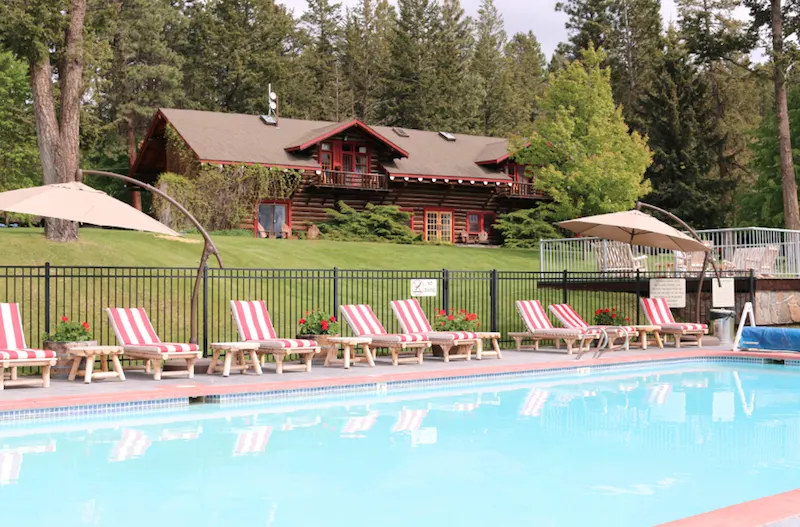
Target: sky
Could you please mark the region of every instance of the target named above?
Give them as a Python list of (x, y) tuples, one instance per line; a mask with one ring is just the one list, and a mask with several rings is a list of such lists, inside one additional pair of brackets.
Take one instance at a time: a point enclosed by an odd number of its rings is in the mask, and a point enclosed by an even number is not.
[[(540, 42), (545, 53), (549, 57), (559, 43), (566, 40), (565, 15), (555, 11), (555, 6), (558, 0), (495, 0), (495, 5), (504, 17), (506, 30), (509, 35), (519, 32), (533, 31)], [(677, 21), (677, 11), (673, 0), (661, 0), (662, 6), (662, 15), (666, 25), (671, 21)], [(282, 3), (294, 11), (295, 15), (300, 15), (306, 6), (306, 0), (281, 0)], [(467, 15), (476, 16), (480, 0), (461, 0)], [(354, 6), (358, 0), (340, 0), (344, 6)], [(396, 5), (396, 0), (389, 1)]]

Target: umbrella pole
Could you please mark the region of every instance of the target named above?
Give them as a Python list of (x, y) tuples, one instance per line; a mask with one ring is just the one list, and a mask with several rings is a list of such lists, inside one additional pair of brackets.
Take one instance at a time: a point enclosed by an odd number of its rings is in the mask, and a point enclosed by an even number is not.
[(199, 291), (205, 265), (210, 254), (214, 254), (216, 258), (220, 268), (225, 268), (220, 254), (209, 234), (195, 217), (182, 205), (166, 193), (157, 188), (136, 179), (111, 172), (95, 170), (78, 170), (78, 181), (82, 181), (84, 174), (103, 176), (121, 180), (127, 183), (143, 188), (164, 199), (185, 215), (188, 219), (200, 233), (204, 240), (204, 247), (194, 285), (191, 303), (191, 323), (190, 340), (191, 344), (197, 344), (197, 318)]

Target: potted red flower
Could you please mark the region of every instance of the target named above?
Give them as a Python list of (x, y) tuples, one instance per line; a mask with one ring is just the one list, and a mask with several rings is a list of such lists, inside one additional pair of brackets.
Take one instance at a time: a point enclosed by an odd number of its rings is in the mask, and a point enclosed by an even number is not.
[[(457, 311), (453, 309), (446, 311), (441, 309), (436, 312), (432, 325), (434, 331), (443, 332), (465, 331), (472, 332), (477, 332), (481, 331), (481, 323), (478, 318), (477, 314), (461, 309)], [(432, 348), (434, 356), (438, 357), (443, 356), (443, 351), (437, 345)]]
[(319, 344), (323, 351), (318, 355), (323, 359), (325, 358), (328, 348), (333, 345), (329, 342), (330, 337), (339, 337), (339, 323), (336, 317), (318, 309), (304, 312), (306, 313), (298, 321), (299, 328), (297, 338), (315, 340)]
[(59, 322), (51, 332), (43, 334), (44, 348), (56, 352), (57, 358), (57, 365), (51, 370), (51, 376), (55, 378), (65, 378), (68, 376), (72, 360), (68, 355), (68, 350), (75, 347), (86, 346), (96, 346), (97, 342), (93, 338), (89, 323), (85, 321), (81, 323), (71, 321), (67, 316), (62, 316)]
[(624, 316), (618, 312), (616, 308), (603, 308), (595, 311), (595, 320), (594, 318), (595, 325), (602, 326), (615, 326), (630, 325), (630, 318)]

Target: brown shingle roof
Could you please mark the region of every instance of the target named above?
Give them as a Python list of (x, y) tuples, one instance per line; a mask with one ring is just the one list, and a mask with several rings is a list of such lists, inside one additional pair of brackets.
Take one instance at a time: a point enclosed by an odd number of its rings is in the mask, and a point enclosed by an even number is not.
[[(259, 116), (178, 109), (161, 109), (162, 113), (202, 161), (235, 162), (294, 166), (314, 168), (320, 166), (312, 159), (295, 155), (285, 150), (338, 127), (339, 123), (281, 118), (277, 127), (263, 123)], [(447, 141), (436, 132), (405, 129), (409, 137), (401, 137), (388, 126), (371, 126), (373, 130), (407, 152), (409, 157), (382, 164), (390, 174), (398, 175), (444, 177), (466, 179), (490, 179), (508, 181), (509, 177), (500, 169), (476, 165), (477, 157), (484, 157), (483, 152), (495, 153), (507, 148), (508, 143), (506, 139), (456, 134), (456, 141)]]

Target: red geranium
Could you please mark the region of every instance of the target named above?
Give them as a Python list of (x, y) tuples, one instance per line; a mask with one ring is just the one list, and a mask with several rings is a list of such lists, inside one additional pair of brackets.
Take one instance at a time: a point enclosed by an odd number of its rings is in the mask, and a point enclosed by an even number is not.
[(302, 319), (299, 319), (298, 324), (302, 325), (306, 323), (306, 320), (304, 318), (300, 318)]
[(69, 320), (70, 319), (66, 316), (62, 316), (61, 318), (62, 322), (68, 322)]
[(455, 316), (451, 315), (450, 315), (446, 318), (450, 321), (451, 321), (455, 320)]
[(337, 320), (335, 316), (332, 316), (329, 318), (330, 322), (336, 322)]
[(604, 313), (610, 313), (610, 311), (607, 307), (605, 310), (604, 308)]
[(616, 315), (618, 314), (614, 313), (612, 315), (611, 313), (611, 318), (614, 319), (618, 316)]
[(322, 320), (320, 323), (321, 326), (324, 331), (327, 331), (329, 327), (329, 322), (326, 320)]
[(595, 315), (600, 315), (602, 312), (603, 311), (599, 309), (595, 311)]
[(81, 325), (86, 331), (89, 331), (90, 327), (91, 326), (87, 323), (89, 322), (84, 321)]

